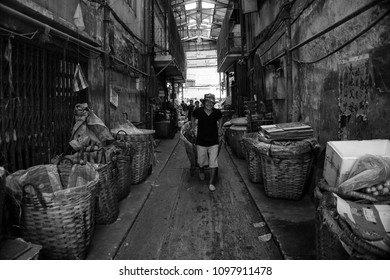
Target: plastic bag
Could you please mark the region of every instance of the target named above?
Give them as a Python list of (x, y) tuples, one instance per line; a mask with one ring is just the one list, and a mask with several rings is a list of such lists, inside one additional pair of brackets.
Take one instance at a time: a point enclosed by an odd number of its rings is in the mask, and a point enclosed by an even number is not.
[(88, 108), (88, 104), (83, 103), (75, 105), (75, 123), (72, 130), (72, 135), (71, 139), (70, 144), (74, 150), (78, 151), (87, 146), (96, 145), (100, 145), (106, 141), (114, 140), (109, 130), (100, 118), (97, 117), (95, 113)]
[(114, 140), (114, 139), (109, 130), (103, 122), (93, 111), (89, 111), (89, 116), (87, 120), (87, 125), (90, 130), (94, 132), (94, 133), (101, 142), (109, 141), (110, 140)]
[(41, 165), (35, 166), (25, 170), (20, 170), (6, 177), (6, 187), (7, 191), (11, 196), (20, 201), (22, 200), (24, 195), (35, 195), (38, 189), (40, 193), (46, 202), (49, 202), (57, 197), (74, 192), (87, 191), (90, 184), (96, 182), (99, 178), (99, 174), (90, 163), (87, 163), (82, 165), (77, 164), (73, 164), (67, 178), (66, 185), (63, 185), (58, 170), (58, 166), (54, 164)]
[(143, 134), (143, 131), (139, 129), (130, 122), (131, 121), (126, 120), (126, 122), (122, 124), (119, 124), (119, 126), (111, 130), (112, 133), (116, 135), (117, 134), (121, 131), (125, 131), (127, 135), (138, 134)]
[(390, 179), (390, 159), (379, 156), (371, 155), (367, 154), (359, 158), (354, 164), (347, 180), (340, 184), (339, 188), (345, 192), (362, 189), (368, 187), (370, 187), (376, 184), (384, 182)]

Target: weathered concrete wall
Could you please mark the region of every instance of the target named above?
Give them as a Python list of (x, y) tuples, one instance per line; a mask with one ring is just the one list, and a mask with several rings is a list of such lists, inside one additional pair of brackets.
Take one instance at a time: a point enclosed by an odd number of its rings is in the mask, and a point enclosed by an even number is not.
[(99, 58), (89, 60), (88, 78), (89, 88), (89, 100), (88, 100), (90, 108), (94, 111), (96, 115), (104, 121), (105, 117), (105, 113), (104, 109), (105, 103), (104, 80), (104, 69), (102, 60), (99, 56)]
[[(388, 124), (390, 116), (386, 109), (390, 101), (390, 95), (378, 91), (374, 86), (374, 79), (372, 69), (376, 67), (372, 60), (372, 54), (379, 48), (384, 46), (390, 51), (390, 16), (385, 18), (359, 38), (335, 54), (317, 63), (311, 64), (304, 63), (318, 59), (338, 47), (367, 26), (385, 12), (390, 7), (387, 3), (387, 8), (382, 5), (374, 7), (313, 41), (294, 52), (293, 56), (296, 60), (297, 73), (294, 80), (294, 103), (298, 120), (308, 122), (314, 127), (320, 143), (324, 145), (326, 141), (333, 140), (385, 138), (390, 138), (390, 128)], [(311, 8), (305, 12), (292, 28), (293, 46), (317, 33), (372, 1), (367, 0), (353, 1), (322, 0), (314, 2)], [(390, 67), (389, 60), (386, 67)]]
[(263, 2), (258, 12), (256, 13), (252, 13), (248, 14), (253, 29), (251, 30), (252, 34), (255, 37), (263, 31), (274, 19), (277, 15), (280, 9), (280, 6), (284, 0), (267, 0), (265, 1), (261, 1)]
[(135, 1), (135, 7), (130, 7), (125, 1), (109, 0), (111, 6), (122, 20), (127, 24), (135, 35), (140, 38), (144, 38), (144, 13), (145, 5), (147, 1)]
[[(141, 116), (141, 106), (142, 102), (141, 98), (147, 98), (139, 92), (145, 90), (146, 84), (142, 83), (137, 86), (137, 78), (143, 80), (143, 76), (131, 70), (126, 66), (114, 60), (110, 75), (110, 94), (115, 96), (119, 102), (116, 105), (110, 104), (110, 123), (113, 128), (124, 121), (124, 113), (127, 113), (129, 120), (139, 122), (143, 120), (143, 116)], [(117, 21), (113, 20), (110, 31), (109, 42), (112, 55), (129, 65), (145, 73), (147, 72), (146, 65), (146, 61), (143, 55), (146, 51), (145, 45), (126, 31)], [(118, 15), (138, 38), (144, 41), (144, 1), (137, 1), (135, 11), (122, 1), (112, 1), (113, 8)]]
[[(303, 46), (293, 51), (292, 92), (285, 92), (292, 95), (292, 120), (306, 122), (314, 127), (315, 135), (323, 146), (330, 140), (345, 139), (359, 139), (390, 138), (390, 133), (390, 114), (387, 109), (390, 102), (390, 75), (388, 70), (390, 66), (390, 15), (386, 17), (360, 37), (336, 53), (316, 63), (309, 63), (331, 52), (365, 28), (382, 15), (390, 8), (387, 0), (372, 8)], [(301, 14), (304, 7), (312, 1), (297, 0), (290, 11), (292, 20), (300, 16), (291, 26), (291, 46), (295, 46), (371, 2), (370, 0), (347, 1), (327, 0), (315, 1)], [(285, 114), (283, 107), (283, 94), (279, 94), (283, 87), (275, 87), (276, 76), (286, 77), (284, 57), (271, 63), (275, 70), (280, 66), (284, 73), (276, 73), (267, 69), (265, 79), (268, 84), (265, 96), (272, 99), (274, 112), (277, 120), (284, 120), (281, 114)], [(286, 29), (282, 26), (273, 36), (258, 49), (256, 53), (264, 66), (277, 55), (283, 53), (287, 46), (286, 36), (279, 37)], [(257, 14), (265, 14), (273, 9), (265, 4)], [(258, 19), (259, 24), (270, 24), (273, 20)], [(280, 4), (276, 2), (273, 7), (279, 8)], [(266, 26), (256, 28), (261, 32)], [(257, 16), (255, 12), (251, 17)]]
[(118, 100), (117, 107), (110, 103), (110, 122), (112, 127), (116, 127), (119, 123), (123, 124), (124, 120), (124, 113), (126, 113), (130, 121), (140, 122), (142, 119), (140, 114), (141, 104), (141, 100), (142, 96), (140, 91), (135, 88), (136, 83), (134, 79), (130, 79), (127, 75), (113, 71), (111, 73), (111, 79), (110, 83), (111, 93), (117, 95)]

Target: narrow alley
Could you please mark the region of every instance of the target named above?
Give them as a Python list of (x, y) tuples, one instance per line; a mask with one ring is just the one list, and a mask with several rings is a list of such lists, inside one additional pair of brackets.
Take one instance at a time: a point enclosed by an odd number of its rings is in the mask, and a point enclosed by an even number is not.
[[(156, 151), (157, 156), (163, 165), (161, 171), (155, 170), (149, 179), (140, 186), (134, 186), (128, 198), (121, 202), (121, 213), (118, 221), (111, 225), (98, 227), (91, 245), (88, 259), (139, 259), (143, 260), (162, 259), (265, 259), (283, 259), (279, 249), (271, 237), (270, 232), (231, 159), (225, 147), (221, 149), (220, 159), (221, 163), (217, 185), (217, 190), (214, 194), (208, 191), (206, 182), (200, 181), (197, 175), (190, 176), (189, 162), (182, 142), (177, 137), (172, 140), (162, 140)], [(134, 192), (144, 193), (145, 200), (142, 205), (130, 202), (141, 197)], [(160, 157), (161, 153), (170, 154), (166, 162)], [(133, 222), (129, 224), (128, 214), (133, 211)], [(100, 240), (110, 240), (105, 246)], [(139, 212), (135, 213), (135, 208), (139, 208)], [(126, 226), (121, 220), (126, 219)]]
[[(0, 0), (0, 261), (33, 260), (45, 267), (47, 260), (77, 260), (76, 265), (103, 262), (115, 266), (132, 266), (171, 261), (209, 264), (235, 262), (244, 266), (248, 263), (275, 264), (275, 277), (307, 279), (341, 277), (334, 269), (312, 273), (299, 265), (293, 268), (295, 274), (284, 268), (300, 261), (328, 260), (341, 261), (346, 279), (374, 278), (343, 262), (349, 260), (378, 260), (368, 271), (386, 269), (382, 262), (390, 258), (390, 0), (23, 0)], [(63, 275), (37, 272), (37, 277), (63, 277), (76, 271), (71, 265)], [(103, 265), (86, 276), (80, 275), (65, 278), (94, 278)], [(226, 270), (214, 266), (214, 275), (225, 275)], [(22, 271), (20, 275), (31, 270), (4, 266), (7, 270)], [(105, 280), (115, 277), (101, 273)], [(111, 273), (121, 276), (117, 267)], [(311, 267), (322, 269), (317, 263)], [(278, 262), (286, 266), (277, 268)]]

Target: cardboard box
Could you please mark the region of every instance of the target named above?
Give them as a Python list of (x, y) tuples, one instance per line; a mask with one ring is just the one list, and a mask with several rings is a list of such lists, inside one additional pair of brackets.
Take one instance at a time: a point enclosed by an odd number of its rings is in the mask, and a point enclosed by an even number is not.
[(352, 232), (367, 242), (382, 249), (387, 252), (390, 252), (390, 248), (385, 239), (390, 239), (390, 205), (374, 204), (363, 204), (345, 200), (334, 194), (337, 200), (337, 211), (342, 218), (350, 225)]
[(332, 187), (338, 187), (343, 182), (347, 180), (353, 165), (357, 159), (366, 154), (378, 155), (390, 158), (390, 140), (380, 139), (373, 140), (364, 140), (360, 141), (356, 140), (348, 141), (329, 141), (327, 143), (323, 175), (328, 184)]

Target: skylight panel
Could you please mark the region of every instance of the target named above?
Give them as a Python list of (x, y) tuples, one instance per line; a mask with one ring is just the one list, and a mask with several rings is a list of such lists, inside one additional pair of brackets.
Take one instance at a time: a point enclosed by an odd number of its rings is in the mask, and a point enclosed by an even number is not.
[(195, 3), (197, 2), (185, 5), (185, 7), (186, 11), (196, 9), (196, 7), (197, 3)]
[(202, 8), (205, 9), (213, 9), (215, 5), (210, 3), (204, 2), (202, 0)]

